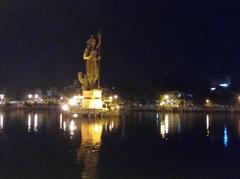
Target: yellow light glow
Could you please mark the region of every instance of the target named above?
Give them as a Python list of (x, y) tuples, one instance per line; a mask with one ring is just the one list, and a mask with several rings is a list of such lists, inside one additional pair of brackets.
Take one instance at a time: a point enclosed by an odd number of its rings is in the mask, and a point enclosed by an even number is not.
[(160, 106), (166, 105), (165, 104), (165, 102), (163, 100), (160, 104)]
[(91, 123), (85, 122), (83, 123), (82, 123), (81, 127), (82, 135), (82, 139), (84, 143), (90, 143), (96, 145), (100, 145), (102, 132), (103, 128), (103, 124), (102, 122), (96, 123)]
[(74, 96), (69, 100), (68, 104), (69, 102), (69, 105), (73, 106), (77, 106), (80, 101), (80, 97), (78, 96)]
[(66, 104), (62, 105), (63, 112), (64, 111), (69, 111), (69, 106)]
[(109, 126), (109, 129), (111, 132), (114, 127), (114, 123), (113, 120)]
[(118, 95), (114, 95), (114, 99), (118, 99)]
[(165, 100), (166, 99), (169, 99), (169, 96), (168, 95), (164, 95)]
[(113, 99), (113, 97), (111, 96), (109, 96), (109, 100), (112, 101)]
[(76, 114), (73, 114), (73, 117), (76, 118), (78, 117), (78, 114), (74, 113)]
[(103, 105), (103, 104), (102, 100), (95, 100), (94, 103), (94, 109), (102, 109)]
[(101, 138), (103, 130), (103, 125), (104, 125), (103, 121), (82, 121), (81, 126), (81, 138), (82, 136), (81, 142), (82, 140), (80, 147), (77, 151), (78, 151), (77, 156), (77, 161), (82, 162), (80, 163), (84, 165), (84, 169), (82, 173), (82, 176), (88, 176), (85, 178), (96, 178), (97, 174), (97, 168), (99, 160), (99, 154), (101, 143)]

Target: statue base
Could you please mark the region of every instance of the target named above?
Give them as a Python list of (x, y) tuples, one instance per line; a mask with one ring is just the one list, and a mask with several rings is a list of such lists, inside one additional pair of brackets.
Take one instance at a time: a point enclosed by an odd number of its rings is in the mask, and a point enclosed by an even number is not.
[(97, 89), (93, 89), (91, 90), (83, 90), (82, 93), (83, 98), (82, 103), (82, 108), (85, 109), (99, 109), (97, 110), (103, 109), (102, 91), (102, 90)]

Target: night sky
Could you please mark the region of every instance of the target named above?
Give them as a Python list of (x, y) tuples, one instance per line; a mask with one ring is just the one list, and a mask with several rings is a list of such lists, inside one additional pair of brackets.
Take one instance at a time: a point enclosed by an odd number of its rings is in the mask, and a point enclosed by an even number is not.
[(13, 87), (17, 89), (26, 87), (30, 88), (54, 86), (65, 86), (71, 84), (73, 80), (77, 78), (77, 72), (83, 68), (82, 55), (87, 41), (90, 35), (97, 32), (100, 27), (103, 35), (102, 56), (102, 67), (101, 72), (103, 85), (110, 86), (126, 84), (143, 85), (150, 81), (176, 81), (184, 83), (196, 83), (201, 80), (223, 75), (232, 75), (233, 79), (237, 81), (240, 74), (240, 34), (240, 13), (239, 9), (240, 3), (216, 0), (208, 1), (167, 1), (157, 0), (153, 1), (133, 0), (44, 0), (1, 0), (0, 7), (0, 88)]

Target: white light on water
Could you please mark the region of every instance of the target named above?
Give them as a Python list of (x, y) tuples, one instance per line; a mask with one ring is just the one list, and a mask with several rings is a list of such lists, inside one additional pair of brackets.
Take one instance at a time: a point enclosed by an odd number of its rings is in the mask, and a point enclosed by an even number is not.
[(166, 115), (165, 114), (164, 121), (161, 121), (160, 124), (160, 133), (163, 139), (164, 138), (166, 137), (166, 134), (168, 134), (169, 130), (169, 117), (170, 116)]
[(29, 113), (28, 118), (28, 132), (31, 132), (31, 115)]
[(63, 125), (63, 130), (66, 131), (66, 122), (64, 120)]
[(75, 130), (76, 130), (76, 126), (74, 121), (72, 119), (69, 126), (70, 134), (73, 135)]
[(64, 128), (63, 127), (62, 125), (63, 123), (63, 116), (61, 112), (60, 117), (60, 123), (59, 121), (60, 125), (60, 129)]
[(38, 130), (38, 114), (35, 114), (34, 117), (34, 131), (37, 132)]
[(169, 126), (169, 116), (167, 114), (165, 117), (165, 128), (166, 134), (168, 134)]
[(206, 118), (206, 126), (207, 132), (207, 136), (209, 136), (209, 115), (207, 113)]
[(4, 128), (3, 119), (4, 121), (3, 114), (0, 114), (0, 129), (3, 129)]

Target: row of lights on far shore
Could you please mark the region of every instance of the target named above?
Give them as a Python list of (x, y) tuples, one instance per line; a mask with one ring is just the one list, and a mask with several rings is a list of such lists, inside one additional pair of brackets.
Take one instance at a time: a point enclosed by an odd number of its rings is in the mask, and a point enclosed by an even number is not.
[(27, 95), (28, 99), (39, 99), (40, 98), (38, 94), (33, 94), (35, 95), (31, 94), (28, 94), (28, 97)]
[(113, 95), (115, 96), (109, 96), (108, 100), (109, 98), (109, 101), (112, 101), (114, 99), (118, 99), (118, 95)]
[[(209, 105), (213, 103), (213, 101), (209, 99), (206, 99), (205, 102), (208, 106)], [(240, 103), (240, 94), (237, 98)]]

